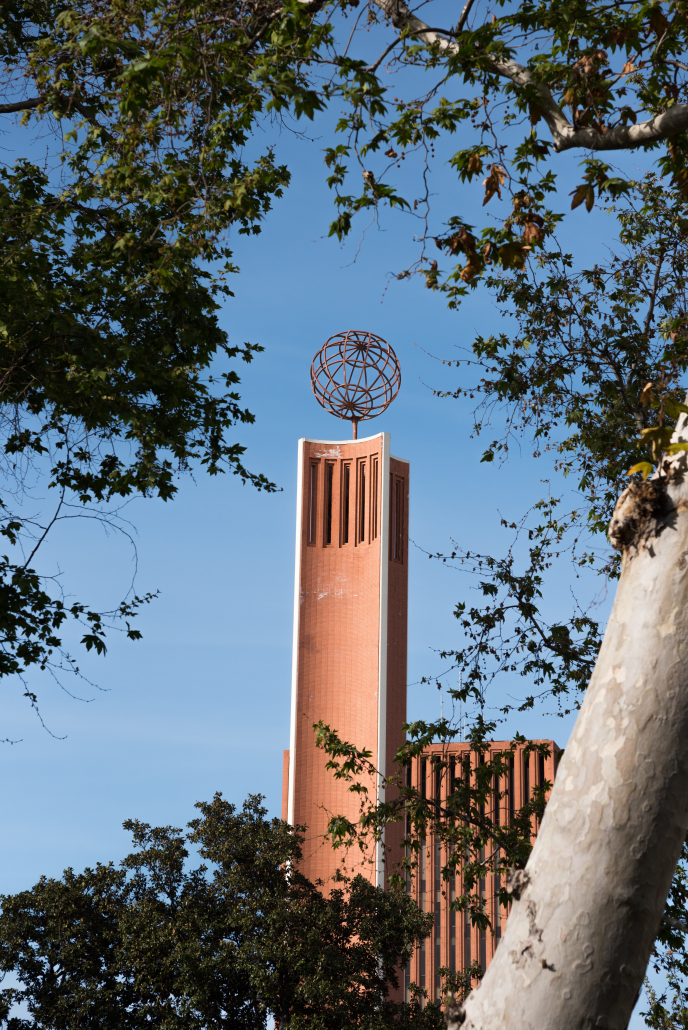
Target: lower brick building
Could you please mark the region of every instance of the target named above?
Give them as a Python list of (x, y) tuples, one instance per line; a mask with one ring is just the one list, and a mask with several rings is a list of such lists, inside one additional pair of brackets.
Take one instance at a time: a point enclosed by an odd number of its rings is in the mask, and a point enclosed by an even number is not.
[[(449, 880), (442, 878), (441, 871), (449, 859), (445, 846), (429, 838), (421, 848), (415, 873), (408, 878), (408, 887), (422, 911), (434, 913), (433, 933), (416, 952), (404, 973), (404, 985), (407, 1001), (410, 995), (410, 984), (414, 983), (428, 992), (428, 998), (440, 999), (441, 979), (437, 971), (443, 967), (457, 973), (465, 970), (476, 960), (486, 969), (500, 940), (505, 923), (504, 909), (496, 902), (500, 886), (498, 877), (490, 874), (478, 885), (494, 932), (473, 927), (469, 913), (452, 910), (451, 903), (463, 893), (460, 872)], [(518, 744), (510, 757), (508, 775), (496, 782), (492, 811), (487, 813), (494, 822), (503, 825), (508, 824), (519, 809), (531, 799), (533, 786), (553, 782), (561, 751), (554, 741), (533, 741), (549, 745), (549, 758), (537, 753), (524, 754), (525, 745)], [(467, 763), (473, 769), (480, 758), (465, 742), (431, 745), (421, 757), (416, 758), (407, 773), (409, 783), (424, 796), (434, 795), (438, 800), (444, 800), (451, 789), (453, 770), (465, 771)], [(507, 741), (490, 742), (485, 758), (488, 762), (491, 755), (509, 750), (512, 744)], [(532, 832), (535, 837), (539, 828), (534, 821)]]

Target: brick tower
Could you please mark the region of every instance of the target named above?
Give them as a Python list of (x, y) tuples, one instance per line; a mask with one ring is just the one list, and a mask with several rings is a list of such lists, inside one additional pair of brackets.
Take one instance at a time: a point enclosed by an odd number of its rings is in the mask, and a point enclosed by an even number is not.
[[(290, 749), (284, 753), (283, 816), (292, 824), (305, 824), (307, 828), (300, 870), (311, 880), (329, 882), (336, 868), (346, 863), (348, 872), (361, 872), (379, 885), (385, 884), (381, 846), (375, 855), (346, 857), (323, 838), (330, 815), (343, 815), (355, 822), (359, 815), (359, 798), (325, 769), (327, 755), (316, 747), (313, 724), (323, 720), (345, 740), (370, 750), (375, 767), (386, 775), (394, 773), (393, 758), (403, 739), (402, 727), (406, 719), (409, 463), (390, 454), (390, 435), (382, 433), (365, 438), (345, 441), (299, 440), (294, 625)], [(368, 782), (369, 797), (381, 797), (381, 783)], [(401, 838), (404, 828), (398, 823), (388, 833)], [(388, 837), (385, 843), (394, 850), (397, 842)]]

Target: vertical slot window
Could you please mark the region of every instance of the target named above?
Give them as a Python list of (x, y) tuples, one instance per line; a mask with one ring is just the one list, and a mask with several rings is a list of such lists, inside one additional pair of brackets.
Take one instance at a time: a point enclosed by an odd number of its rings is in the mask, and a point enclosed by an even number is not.
[(325, 468), (325, 488), (324, 511), (325, 516), (324, 529), (324, 544), (329, 546), (332, 542), (333, 498), (334, 465), (330, 463), (326, 463)]
[[(410, 764), (406, 770), (406, 786), (410, 793), (412, 783), (412, 770)], [(407, 811), (405, 821), (405, 832), (407, 836), (411, 833), (411, 818), (409, 809), (407, 807)]]
[(343, 466), (342, 487), (342, 544), (348, 544), (349, 540), (350, 506), (351, 467), (349, 463)]
[[(426, 841), (423, 837), (420, 842), (420, 902), (419, 907), (422, 912), (428, 912), (426, 893), (427, 869), (427, 852)], [(425, 989), (426, 981), (426, 938), (422, 938), (419, 952), (419, 986)]]
[(404, 479), (392, 476), (391, 519), (391, 548), (393, 561), (403, 562), (404, 558), (403, 552), (404, 532)]
[(441, 936), (442, 908), (441, 904), (442, 896), (441, 890), (442, 886), (441, 870), (442, 866), (442, 851), (440, 843), (435, 842), (434, 855), (435, 921), (434, 927), (435, 935), (435, 952), (434, 961), (435, 983), (435, 1000), (439, 1003), (441, 992), (441, 980), (438, 970), (442, 967), (441, 942)]
[[(457, 866), (452, 866), (449, 884), (449, 899), (450, 903), (449, 918), (449, 968), (451, 973), (456, 973), (457, 969), (456, 960), (457, 956), (456, 925), (456, 910), (453, 906), (456, 900), (456, 890), (457, 870)], [(455, 850), (454, 845), (450, 845), (449, 854), (449, 858), (453, 857)], [(453, 778), (453, 765), (452, 767), (452, 780)]]
[(357, 532), (358, 538), (358, 542), (363, 543), (366, 538), (366, 518), (367, 514), (366, 501), (366, 462), (360, 462), (358, 472), (358, 528)]
[(317, 511), (318, 463), (312, 462), (309, 469), (308, 522), (308, 544), (314, 545), (316, 541)]
[(526, 804), (530, 801), (530, 755), (526, 754), (523, 759), (523, 803)]
[[(497, 870), (494, 875), (494, 903), (495, 907), (494, 920), (494, 928), (497, 941), (501, 938), (501, 907), (499, 896), (501, 885), (501, 876), (499, 870), (500, 853), (499, 848), (495, 848), (495, 869)], [(494, 781), (494, 825), (498, 827), (501, 825), (501, 816), (500, 777), (495, 774)]]
[(370, 492), (371, 526), (371, 540), (377, 539), (378, 535), (378, 522), (379, 518), (378, 511), (378, 495), (379, 467), (378, 458), (374, 457), (371, 461)]
[(513, 753), (509, 759), (508, 797), (509, 824), (513, 826), (515, 815), (515, 765)]

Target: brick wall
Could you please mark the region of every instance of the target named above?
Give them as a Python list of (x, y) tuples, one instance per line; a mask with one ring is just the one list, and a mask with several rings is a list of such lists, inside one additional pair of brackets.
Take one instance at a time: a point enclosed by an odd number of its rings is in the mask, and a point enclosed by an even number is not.
[[(392, 758), (403, 738), (401, 729), (406, 716), (406, 641), (407, 637), (409, 465), (389, 455), (389, 436), (382, 434), (348, 442), (301, 441), (295, 612), (295, 659), (292, 689), (291, 808), (287, 791), (286, 810), (291, 823), (307, 825), (301, 870), (310, 879), (328, 881), (338, 866), (376, 878), (376, 855), (334, 852), (323, 836), (332, 814), (358, 820), (360, 799), (324, 768), (328, 757), (316, 747), (312, 725), (322, 719), (343, 738), (371, 751), (376, 768), (391, 772)], [(373, 797), (379, 786), (372, 777), (367, 784)]]

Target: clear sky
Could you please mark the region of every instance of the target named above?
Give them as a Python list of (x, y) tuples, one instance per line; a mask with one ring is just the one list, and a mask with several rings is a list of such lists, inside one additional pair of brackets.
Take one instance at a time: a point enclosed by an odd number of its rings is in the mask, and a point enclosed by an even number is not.
[[(264, 794), (270, 813), (280, 813), (282, 749), (288, 746), (294, 550), (296, 450), (298, 437), (349, 438), (351, 428), (321, 410), (309, 389), (310, 358), (331, 334), (349, 328), (369, 329), (391, 342), (403, 367), (401, 393), (386, 414), (360, 432), (390, 431), (393, 453), (411, 461), (409, 656), (409, 717), (439, 717), (441, 699), (435, 687), (420, 687), (420, 677), (444, 670), (436, 650), (458, 643), (454, 604), (473, 597), (471, 581), (428, 560), (423, 552), (449, 548), (452, 538), (469, 549), (502, 552), (511, 540), (499, 518), (516, 519), (538, 498), (552, 465), (532, 458), (527, 441), (505, 466), (479, 463), (484, 441), (471, 439), (471, 402), (436, 399), (431, 390), (458, 384), (457, 374), (429, 355), (455, 359), (459, 348), (497, 327), (500, 317), (488, 295), (479, 292), (456, 314), (417, 279), (402, 284), (387, 278), (415, 257), (414, 224), (409, 217), (384, 213), (379, 226), (371, 224), (359, 249), (360, 232), (343, 248), (325, 235), (333, 212), (320, 152), (329, 141), (329, 119), (319, 121), (304, 141), (287, 132), (274, 133), (278, 158), (290, 164), (294, 183), (266, 220), (260, 237), (233, 239), (240, 274), (234, 277), (235, 298), (225, 302), (220, 317), (233, 342), (251, 341), (266, 347), (250, 367), (241, 367), (243, 401), (257, 415), (254, 427), (240, 428), (236, 436), (248, 445), (246, 461), (282, 486), (279, 494), (260, 494), (234, 477), (186, 479), (173, 503), (135, 501), (125, 511), (136, 531), (138, 592), (160, 589), (160, 597), (140, 616), (141, 642), (112, 639), (107, 657), (82, 661), (83, 670), (101, 689), (65, 679), (64, 685), (89, 701), (74, 700), (48, 678), (33, 677), (49, 736), (22, 697), (21, 684), (4, 681), (1, 736), (21, 741), (0, 747), (4, 789), (0, 797), (1, 893), (29, 888), (41, 874), (59, 876), (63, 869), (121, 857), (130, 843), (120, 826), (127, 817), (181, 826), (194, 816), (193, 803), (218, 791), (238, 804), (249, 792)], [(61, 572), (66, 589), (94, 606), (111, 606), (126, 589), (133, 570), (131, 545), (84, 521), (57, 531), (44, 567)], [(563, 240), (587, 265), (613, 237), (615, 226), (606, 215), (579, 210), (572, 215)], [(457, 214), (480, 206), (479, 192), (468, 193), (441, 164), (433, 182), (439, 210)], [(572, 721), (540, 714), (511, 719), (502, 733), (520, 732), (566, 744)], [(580, 154), (557, 158), (564, 173), (558, 207), (567, 211)], [(512, 681), (498, 690), (523, 697), (526, 685)], [(562, 581), (554, 595), (565, 607), (569, 584)]]

